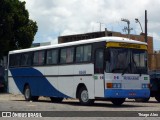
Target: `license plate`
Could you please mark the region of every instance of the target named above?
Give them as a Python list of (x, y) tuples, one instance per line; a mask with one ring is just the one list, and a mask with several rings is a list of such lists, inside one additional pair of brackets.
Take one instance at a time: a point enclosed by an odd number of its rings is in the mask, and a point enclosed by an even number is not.
[(135, 96), (137, 94), (133, 92), (132, 92), (128, 94), (131, 96)]

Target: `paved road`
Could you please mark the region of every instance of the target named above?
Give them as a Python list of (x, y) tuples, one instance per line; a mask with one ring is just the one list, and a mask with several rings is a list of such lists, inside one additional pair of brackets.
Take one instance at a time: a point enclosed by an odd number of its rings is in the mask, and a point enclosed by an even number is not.
[[(0, 111), (41, 111), (82, 111), (81, 114), (84, 113), (86, 112), (84, 111), (97, 111), (92, 113), (93, 114), (99, 116), (100, 113), (97, 112), (102, 111), (107, 111), (108, 115), (109, 114), (111, 113), (108, 111), (119, 111), (122, 113), (124, 113), (124, 111), (142, 111), (142, 114), (146, 114), (145, 115), (152, 113), (149, 111), (154, 111), (155, 115), (158, 114), (159, 117), (160, 115), (158, 111), (160, 111), (160, 103), (159, 103), (153, 98), (152, 97), (148, 103), (134, 102), (134, 100), (131, 100), (127, 99), (125, 103), (122, 106), (118, 107), (114, 106), (110, 101), (96, 101), (94, 105), (90, 106), (82, 106), (80, 105), (78, 100), (74, 100), (66, 99), (61, 103), (51, 103), (50, 98), (40, 97), (38, 102), (34, 102), (30, 101), (29, 102), (25, 101), (23, 96), (21, 95), (2, 94), (0, 94)], [(110, 114), (118, 114), (117, 112), (114, 112)], [(63, 112), (61, 112), (57, 114), (63, 114)], [(105, 112), (101, 112), (102, 116), (104, 113)], [(154, 118), (158, 120), (158, 117)], [(147, 111), (147, 114), (145, 112), (143, 111)], [(62, 119), (58, 117), (57, 119)], [(105, 119), (103, 118), (98, 118), (101, 119)], [(73, 119), (73, 118), (74, 117), (70, 118)], [(154, 119), (153, 118), (149, 118), (152, 119)], [(123, 118), (126, 119), (128, 118)], [(130, 112), (129, 114), (131, 114)], [(83, 119), (85, 119), (84, 117)], [(131, 117), (130, 119), (132, 119)], [(90, 118), (91, 120), (91, 117)]]

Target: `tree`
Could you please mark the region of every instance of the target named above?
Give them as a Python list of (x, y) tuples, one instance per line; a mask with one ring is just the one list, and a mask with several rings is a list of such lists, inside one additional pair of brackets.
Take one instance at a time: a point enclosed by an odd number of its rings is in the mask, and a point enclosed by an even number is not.
[(18, 49), (26, 48), (30, 47), (34, 39), (34, 37), (38, 29), (37, 23), (29, 19), (29, 14), (25, 7), (26, 2), (22, 2), (18, 0), (0, 0), (0, 57), (2, 58), (3, 55), (7, 55), (8, 53), (8, 51)]

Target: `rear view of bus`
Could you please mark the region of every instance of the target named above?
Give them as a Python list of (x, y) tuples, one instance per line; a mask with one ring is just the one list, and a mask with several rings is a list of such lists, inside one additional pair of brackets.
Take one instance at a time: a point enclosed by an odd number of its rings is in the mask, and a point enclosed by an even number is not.
[(132, 41), (127, 40), (130, 42), (114, 42), (110, 41), (106, 43), (105, 60), (105, 85), (105, 89), (104, 94), (106, 98), (110, 98), (113, 104), (119, 105), (123, 103), (125, 100), (125, 98), (133, 99), (138, 98), (148, 98), (150, 94), (149, 89), (149, 80), (147, 64), (147, 45), (144, 43), (137, 43), (131, 40)]

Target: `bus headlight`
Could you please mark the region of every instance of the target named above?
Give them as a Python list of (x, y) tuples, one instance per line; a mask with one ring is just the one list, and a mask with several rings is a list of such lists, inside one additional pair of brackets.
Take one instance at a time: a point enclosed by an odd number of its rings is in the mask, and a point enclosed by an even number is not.
[(142, 88), (149, 88), (149, 84), (142, 84)]
[(122, 87), (121, 83), (107, 83), (106, 86), (108, 88), (121, 88)]

